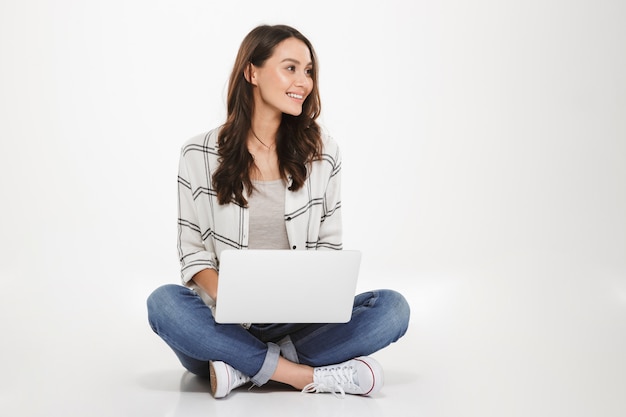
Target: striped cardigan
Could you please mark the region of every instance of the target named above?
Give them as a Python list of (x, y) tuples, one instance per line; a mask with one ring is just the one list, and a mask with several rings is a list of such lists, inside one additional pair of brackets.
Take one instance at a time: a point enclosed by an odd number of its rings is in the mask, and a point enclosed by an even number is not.
[[(185, 143), (181, 151), (178, 180), (178, 248), (181, 267), (181, 277), (184, 284), (191, 285), (190, 280), (199, 271), (208, 268), (219, 270), (220, 253), (225, 249), (248, 249), (249, 210), (235, 203), (219, 205), (212, 184), (212, 174), (218, 166), (217, 139), (219, 128), (207, 133), (196, 136)], [(312, 163), (307, 180), (301, 189), (295, 192), (286, 190), (284, 218), (289, 242), (292, 249), (300, 250), (309, 249), (342, 249), (342, 238), (340, 185), (341, 161), (340, 150), (333, 139), (323, 134), (323, 151), (321, 159)]]

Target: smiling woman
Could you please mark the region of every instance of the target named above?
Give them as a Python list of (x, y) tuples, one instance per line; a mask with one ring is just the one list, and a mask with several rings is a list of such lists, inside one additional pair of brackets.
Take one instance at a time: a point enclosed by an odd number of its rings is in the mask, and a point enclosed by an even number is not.
[[(226, 249), (259, 249), (342, 250), (341, 198), (340, 193), (341, 156), (337, 144), (319, 128), (316, 120), (321, 110), (317, 82), (317, 61), (312, 45), (299, 31), (287, 26), (260, 26), (251, 31), (241, 45), (230, 79), (228, 94), (228, 116), (223, 126), (189, 140), (182, 148), (179, 173), (179, 251), (183, 285), (166, 285), (155, 290), (147, 300), (151, 327), (174, 351), (184, 366), (195, 374), (210, 377), (212, 394), (217, 398), (224, 397), (233, 389), (249, 381), (260, 387), (271, 379), (307, 392), (372, 395), (383, 386), (383, 368), (370, 355), (402, 337), (408, 328), (409, 306), (402, 294), (389, 290), (373, 291), (356, 295), (350, 321), (346, 323), (226, 325), (216, 323), (213, 314), (216, 303), (220, 254)], [(299, 285), (295, 275), (293, 285)]]
[(290, 180), (290, 190), (295, 191), (303, 186), (307, 173), (305, 164), (321, 156), (322, 140), (319, 127), (316, 122), (321, 110), (321, 106), (317, 83), (317, 58), (312, 45), (307, 38), (293, 28), (285, 26), (260, 26), (251, 31), (243, 41), (230, 77), (227, 102), (228, 117), (219, 134), (219, 152), (222, 160), (213, 177), (219, 202), (223, 204), (234, 198), (237, 203), (245, 206), (244, 187), (247, 194), (254, 190), (253, 180)]

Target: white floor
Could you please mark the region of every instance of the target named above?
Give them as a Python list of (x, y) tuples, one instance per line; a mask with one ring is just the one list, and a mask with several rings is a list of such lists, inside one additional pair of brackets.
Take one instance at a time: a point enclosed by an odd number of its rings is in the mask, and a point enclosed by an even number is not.
[[(249, 390), (239, 389), (222, 401), (211, 398), (206, 382), (184, 372), (166, 346), (148, 329), (143, 302), (153, 283), (145, 277), (133, 277), (135, 284), (119, 292), (120, 280), (85, 286), (58, 287), (53, 282), (26, 289), (19, 280), (4, 280), (0, 301), (5, 312), (0, 319), (2, 326), (0, 392), (0, 414), (8, 416), (260, 416), (293, 413), (302, 416), (394, 416), (399, 415), (440, 416), (626, 416), (626, 289), (623, 277), (598, 276), (593, 282), (572, 277), (547, 283), (527, 278), (416, 273), (411, 285), (392, 286), (404, 292), (412, 305), (412, 323), (406, 338), (375, 355), (385, 368), (386, 384), (381, 393), (371, 398), (351, 397), (341, 400), (329, 394), (305, 395), (277, 385)], [(95, 298), (93, 303), (85, 302), (86, 287)], [(375, 287), (365, 278), (361, 289)]]

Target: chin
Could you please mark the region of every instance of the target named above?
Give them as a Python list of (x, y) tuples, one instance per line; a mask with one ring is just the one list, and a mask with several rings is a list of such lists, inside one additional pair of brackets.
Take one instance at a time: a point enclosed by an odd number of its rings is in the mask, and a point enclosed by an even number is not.
[(302, 108), (298, 109), (285, 110), (284, 113), (293, 116), (300, 116), (302, 113)]

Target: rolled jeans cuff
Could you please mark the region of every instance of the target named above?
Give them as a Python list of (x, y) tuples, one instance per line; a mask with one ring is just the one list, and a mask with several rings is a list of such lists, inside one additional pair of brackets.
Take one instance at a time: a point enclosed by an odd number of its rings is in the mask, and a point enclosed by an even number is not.
[(257, 386), (261, 386), (268, 382), (276, 370), (280, 353), (280, 347), (276, 344), (271, 342), (267, 344), (268, 347), (265, 359), (261, 368), (257, 374), (251, 377), (251, 382)]

